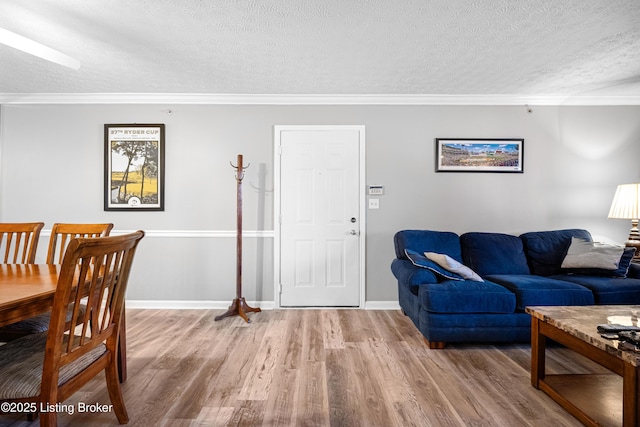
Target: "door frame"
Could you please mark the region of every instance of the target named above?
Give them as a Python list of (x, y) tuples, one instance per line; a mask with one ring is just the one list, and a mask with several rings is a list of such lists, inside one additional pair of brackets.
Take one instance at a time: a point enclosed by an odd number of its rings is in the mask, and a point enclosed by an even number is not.
[(359, 132), (359, 160), (358, 199), (360, 224), (359, 247), (359, 308), (364, 310), (366, 291), (366, 212), (366, 174), (365, 125), (274, 125), (274, 132), (274, 240), (274, 308), (281, 308), (281, 273), (280, 269), (281, 223), (281, 148), (281, 132), (286, 131), (321, 131), (354, 130)]

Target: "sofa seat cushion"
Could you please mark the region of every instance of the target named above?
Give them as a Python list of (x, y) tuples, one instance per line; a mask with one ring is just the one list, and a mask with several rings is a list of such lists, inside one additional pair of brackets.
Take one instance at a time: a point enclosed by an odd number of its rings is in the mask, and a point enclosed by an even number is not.
[(562, 272), (561, 266), (569, 248), (573, 237), (579, 238), (590, 242), (593, 239), (588, 231), (581, 229), (566, 229), (562, 230), (523, 233), (520, 237), (522, 239), (526, 253), (529, 259), (532, 274), (544, 276), (551, 276)]
[(594, 295), (595, 303), (600, 305), (609, 304), (640, 304), (640, 279), (596, 276), (588, 275), (567, 274), (561, 275), (551, 276), (555, 279), (571, 282), (585, 287), (591, 290)]
[(528, 306), (548, 305), (550, 306), (573, 305), (590, 305), (594, 304), (594, 297), (592, 291), (578, 284), (546, 277), (531, 275), (490, 275), (485, 278), (503, 286), (513, 292), (516, 297), (516, 309), (523, 310)]
[(470, 268), (482, 277), (493, 274), (529, 274), (529, 269), (527, 259), (525, 255), (522, 240), (516, 236), (498, 233), (490, 233), (472, 232), (460, 235), (460, 242), (462, 249), (463, 264)]
[(461, 281), (455, 280), (447, 280), (439, 283), (419, 286), (419, 297), (422, 308), (431, 312), (444, 313), (514, 313), (516, 304), (515, 295), (503, 287), (489, 281), (482, 282), (466, 280)]

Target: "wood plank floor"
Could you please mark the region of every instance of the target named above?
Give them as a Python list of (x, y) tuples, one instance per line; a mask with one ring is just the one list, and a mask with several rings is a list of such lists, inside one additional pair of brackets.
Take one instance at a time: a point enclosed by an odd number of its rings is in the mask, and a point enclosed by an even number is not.
[[(247, 325), (238, 316), (217, 322), (212, 319), (223, 310), (127, 310), (129, 376), (123, 391), (130, 419), (129, 426), (498, 426), (577, 426), (581, 424), (544, 394), (530, 386), (530, 346), (526, 344), (486, 345), (450, 345), (442, 350), (429, 350), (409, 319), (398, 311), (324, 310), (275, 310), (252, 314), (253, 323)], [(76, 410), (58, 415), (61, 426), (118, 426), (114, 413), (77, 413), (79, 403), (110, 403), (102, 374), (64, 403)], [(550, 348), (547, 360), (548, 373), (586, 373), (607, 371), (562, 348)], [(17, 416), (0, 416), (0, 425), (18, 427), (39, 425)]]

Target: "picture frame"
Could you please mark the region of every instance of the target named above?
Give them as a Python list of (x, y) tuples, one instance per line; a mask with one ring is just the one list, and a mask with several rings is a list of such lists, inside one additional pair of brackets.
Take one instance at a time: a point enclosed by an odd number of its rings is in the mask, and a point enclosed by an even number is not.
[(104, 124), (104, 211), (164, 211), (164, 205), (165, 139), (165, 124)]
[(523, 173), (524, 145), (524, 138), (436, 138), (435, 142), (436, 154), (436, 172), (484, 172), (507, 173)]

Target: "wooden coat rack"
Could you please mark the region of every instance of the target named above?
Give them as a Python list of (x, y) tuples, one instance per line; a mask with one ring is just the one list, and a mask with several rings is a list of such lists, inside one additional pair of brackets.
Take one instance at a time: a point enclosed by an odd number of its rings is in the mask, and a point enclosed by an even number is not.
[(227, 311), (223, 314), (215, 317), (215, 321), (228, 317), (238, 315), (244, 319), (248, 324), (252, 321), (247, 317), (247, 313), (254, 312), (260, 312), (261, 308), (253, 308), (248, 305), (242, 295), (242, 188), (241, 184), (244, 177), (244, 172), (249, 166), (243, 167), (243, 157), (240, 153), (237, 158), (237, 166), (231, 165), (236, 171), (237, 193), (237, 257), (236, 280), (236, 297), (232, 302)]

